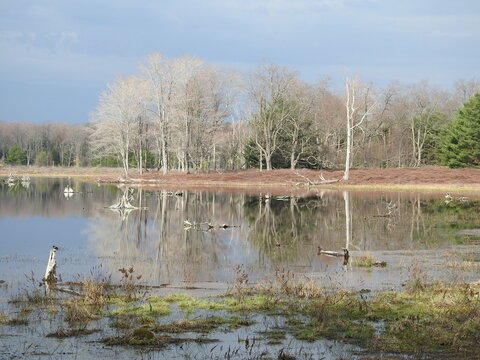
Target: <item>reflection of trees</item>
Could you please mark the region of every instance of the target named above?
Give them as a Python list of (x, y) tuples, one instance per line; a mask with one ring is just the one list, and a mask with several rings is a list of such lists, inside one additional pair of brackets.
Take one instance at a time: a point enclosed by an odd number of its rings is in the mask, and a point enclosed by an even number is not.
[[(240, 209), (243, 195), (225, 194), (217, 194), (202, 192), (182, 192), (182, 196), (163, 191), (151, 196), (146, 197), (140, 191), (136, 196), (143, 197), (136, 204), (148, 205), (149, 210), (136, 211), (124, 222), (106, 212), (89, 223), (89, 240), (95, 247), (99, 255), (104, 258), (109, 268), (114, 273), (119, 266), (134, 266), (135, 270), (149, 281), (156, 284), (165, 282), (194, 281), (229, 279), (228, 270), (238, 263), (234, 258), (245, 250), (238, 246), (242, 239), (242, 227), (225, 230), (216, 229), (211, 231), (186, 230), (183, 225), (183, 221), (188, 218), (199, 222), (209, 220), (216, 224), (224, 223), (241, 225)], [(240, 255), (241, 262), (246, 256)]]
[(284, 262), (291, 262), (297, 260), (299, 256), (305, 256), (305, 244), (313, 245), (313, 240), (316, 236), (316, 222), (317, 214), (310, 210), (311, 201), (315, 201), (315, 198), (295, 198), (291, 197), (288, 201), (280, 200), (270, 197), (264, 198), (252, 197), (248, 197), (245, 202), (245, 215), (250, 225), (249, 238), (255, 248), (259, 249), (259, 255), (260, 259), (270, 259), (275, 265)]
[[(124, 221), (116, 214), (104, 208), (117, 200), (120, 193), (116, 187), (79, 183), (74, 184), (77, 194), (67, 202), (63, 197), (64, 179), (33, 179), (31, 186), (15, 196), (9, 193), (7, 185), (0, 185), (0, 216), (84, 217), (88, 218), (88, 241), (111, 273), (116, 274), (118, 268), (133, 265), (136, 272), (153, 283), (181, 281), (230, 280), (235, 265), (243, 264), (250, 273), (267, 269), (273, 265), (317, 265), (317, 246), (327, 249), (339, 250), (347, 244), (350, 249), (371, 250), (425, 249), (450, 244), (459, 228), (478, 227), (479, 201), (452, 201), (446, 205), (441, 194), (435, 199), (427, 199), (420, 194), (388, 193), (360, 194), (352, 191), (348, 194), (328, 192), (305, 198), (285, 197), (261, 197), (242, 194), (195, 191), (172, 192), (137, 190), (132, 203), (147, 210), (134, 210)], [(241, 227), (203, 231), (195, 229), (186, 230), (182, 222), (187, 219), (198, 222), (210, 222), (217, 226), (224, 223)], [(388, 204), (395, 204), (397, 211), (388, 216)]]
[(102, 207), (112, 201), (112, 197), (105, 191), (106, 187), (98, 187), (94, 184), (80, 183), (74, 183), (73, 185), (77, 194), (69, 200), (65, 199), (63, 190), (68, 182), (67, 179), (32, 178), (30, 182), (30, 186), (26, 187), (20, 185), (21, 189), (14, 194), (8, 190), (7, 184), (0, 184), (0, 217), (10, 216), (11, 217), (31, 217), (58, 218), (87, 216), (94, 211), (95, 208)]

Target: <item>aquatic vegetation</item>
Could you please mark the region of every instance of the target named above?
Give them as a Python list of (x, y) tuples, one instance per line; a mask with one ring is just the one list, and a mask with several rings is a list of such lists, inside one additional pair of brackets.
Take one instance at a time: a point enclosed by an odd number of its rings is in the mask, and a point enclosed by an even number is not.
[(353, 266), (370, 268), (371, 267), (372, 267), (374, 263), (374, 259), (373, 256), (369, 255), (365, 256), (361, 256), (354, 259), (353, 258), (352, 264)]
[(71, 302), (66, 302), (61, 305), (66, 308), (65, 321), (71, 326), (85, 326), (92, 320), (97, 320), (101, 317), (94, 313), (90, 307), (80, 301), (69, 301)]
[(123, 293), (125, 297), (126, 301), (134, 301), (137, 297), (137, 293), (139, 289), (136, 283), (136, 281), (141, 279), (142, 275), (137, 275), (139, 276), (134, 275), (134, 268), (130, 267), (127, 269), (124, 267), (118, 270), (122, 275), (121, 281)]
[(149, 298), (146, 303), (140, 305), (136, 305), (128, 304), (124, 306), (120, 306), (111, 312), (111, 316), (162, 316), (170, 314), (171, 312), (169, 303), (160, 299)]
[(263, 331), (258, 331), (255, 333), (261, 336), (259, 337), (263, 340), (267, 340), (267, 344), (273, 345), (274, 344), (281, 344), (283, 340), (285, 340), (286, 336), (286, 332), (285, 330), (276, 328), (276, 329), (267, 330)]
[(176, 338), (168, 336), (158, 336), (152, 331), (145, 328), (138, 328), (122, 336), (106, 338), (102, 341), (108, 345), (125, 345), (136, 346), (144, 348), (161, 349), (171, 344), (177, 344), (187, 342), (197, 342), (201, 343), (212, 342), (218, 341), (215, 339), (211, 339), (203, 337), (195, 338)]
[(79, 336), (88, 335), (101, 331), (100, 329), (86, 329), (82, 328), (78, 329), (66, 329), (60, 328), (55, 331), (55, 332), (47, 334), (46, 337), (62, 338), (66, 338)]
[(108, 289), (109, 283), (106, 279), (99, 280), (96, 281), (92, 279), (87, 279), (81, 284), (85, 294), (84, 297), (84, 301), (96, 307), (100, 307), (104, 305), (110, 299), (107, 293)]
[(151, 329), (157, 333), (181, 333), (188, 332), (207, 333), (217, 328), (222, 325), (228, 324), (228, 319), (224, 318), (213, 316), (202, 319), (197, 319), (193, 320), (183, 319), (176, 322), (172, 323), (157, 325)]
[(223, 302), (226, 306), (226, 310), (233, 312), (272, 312), (281, 308), (281, 306), (285, 304), (283, 300), (277, 297), (269, 295), (252, 295), (241, 300), (236, 298), (225, 299)]
[(16, 317), (18, 318), (13, 318), (6, 321), (5, 320), (5, 324), (12, 326), (27, 326), (29, 323), (28, 319), (27, 319), (23, 317)]
[[(357, 345), (369, 352), (377, 353), (426, 354), (438, 352), (454, 356), (467, 357), (473, 354), (480, 339), (480, 283), (449, 284), (441, 283), (429, 283), (418, 263), (414, 262), (410, 268), (409, 281), (404, 290), (364, 294), (360, 292), (331, 288), (323, 288), (306, 277), (280, 270), (271, 278), (257, 284), (249, 284), (246, 277), (240, 273), (237, 289), (216, 297), (196, 297), (186, 294), (172, 294), (161, 296), (162, 289), (150, 296), (126, 296), (125, 291), (138, 294), (138, 284), (135, 290), (103, 285), (92, 282), (82, 286), (84, 293), (80, 295), (68, 294), (70, 300), (50, 298), (47, 306), (33, 306), (37, 303), (28, 303), (24, 293), (20, 299), (11, 299), (11, 305), (21, 304), (17, 319), (9, 319), (6, 315), (0, 316), (0, 324), (28, 326), (33, 314), (43, 313), (57, 316), (51, 309), (61, 309), (63, 318), (70, 327), (66, 329), (60, 327), (47, 337), (62, 338), (89, 335), (96, 331), (86, 328), (91, 321), (102, 319), (118, 335), (101, 340), (106, 344), (139, 347), (146, 351), (162, 349), (168, 345), (190, 342), (208, 343), (218, 341), (205, 335), (230, 331), (255, 324), (258, 316), (268, 319), (275, 319), (275, 323), (264, 328), (257, 326), (251, 329), (255, 336), (247, 341), (256, 341), (266, 345), (279, 345), (292, 337), (299, 341), (313, 342), (323, 339), (329, 339)], [(180, 320), (162, 322), (161, 317), (173, 313), (174, 317), (183, 316)], [(184, 338), (185, 334), (199, 334), (198, 338)], [(290, 359), (291, 355), (282, 352), (283, 359)], [(126, 271), (130, 279), (133, 272)]]
[(109, 325), (111, 328), (120, 329), (129, 329), (135, 326), (132, 322), (122, 319), (117, 319), (109, 323)]

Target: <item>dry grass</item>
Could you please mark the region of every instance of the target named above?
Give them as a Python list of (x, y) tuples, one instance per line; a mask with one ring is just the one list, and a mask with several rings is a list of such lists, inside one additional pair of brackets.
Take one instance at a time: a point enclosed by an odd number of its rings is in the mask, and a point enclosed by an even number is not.
[(100, 308), (108, 302), (109, 298), (107, 291), (107, 288), (110, 282), (106, 280), (97, 281), (90, 279), (88, 279), (83, 282), (83, 288), (85, 292), (84, 298), (85, 302), (86, 302), (95, 307)]
[[(434, 192), (443, 191), (480, 192), (480, 169), (469, 168), (465, 169), (452, 169), (436, 166), (438, 167), (408, 168), (390, 168), (386, 169), (370, 168), (351, 169), (350, 180), (338, 182), (334, 184), (320, 185), (322, 187), (362, 190), (391, 190), (402, 191), (407, 190), (430, 191)], [(170, 184), (177, 186), (180, 182), (186, 186), (250, 186), (263, 187), (267, 186), (292, 187), (304, 180), (289, 169), (282, 169), (270, 171), (261, 171), (254, 169), (242, 171), (188, 174), (172, 171), (165, 175), (155, 171), (149, 171), (140, 176), (134, 171), (130, 172), (130, 177), (156, 181), (163, 186)], [(117, 182), (119, 176), (123, 176), (123, 169), (113, 168), (72, 168), (20, 166), (16, 167), (5, 166), (0, 168), (0, 176), (6, 176), (10, 173), (21, 175), (51, 177), (72, 177), (83, 178), (88, 181), (96, 181), (100, 179), (106, 182)], [(320, 171), (301, 169), (297, 171), (310, 179), (317, 179), (322, 172), (326, 179), (340, 179), (343, 175), (343, 170), (324, 170)]]
[(72, 301), (74, 302), (69, 302), (62, 304), (67, 310), (65, 314), (65, 321), (71, 326), (86, 326), (90, 321), (94, 320), (98, 320), (100, 317), (91, 311), (88, 306), (77, 301)]
[(292, 272), (277, 268), (274, 277), (266, 280), (257, 286), (257, 290), (261, 292), (277, 296), (291, 296), (308, 299), (316, 299), (321, 297), (324, 293), (323, 289), (320, 288), (316, 282), (306, 277), (298, 277)]

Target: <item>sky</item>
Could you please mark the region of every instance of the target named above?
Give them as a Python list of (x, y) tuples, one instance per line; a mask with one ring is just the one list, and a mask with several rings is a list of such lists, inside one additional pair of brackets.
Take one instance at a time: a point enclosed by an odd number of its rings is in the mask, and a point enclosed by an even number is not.
[(98, 102), (99, 93), (119, 76), (138, 73), (138, 66), (150, 52), (159, 52), (168, 58), (191, 55), (231, 70), (252, 71), (261, 61), (269, 61), (298, 70), (302, 79), (311, 83), (328, 77), (333, 89), (341, 90), (345, 75), (356, 75), (381, 87), (394, 80), (409, 84), (426, 79), (433, 85), (449, 89), (457, 79), (480, 79), (480, 0), (190, 0), (0, 0), (0, 121), (55, 122), (85, 124)]

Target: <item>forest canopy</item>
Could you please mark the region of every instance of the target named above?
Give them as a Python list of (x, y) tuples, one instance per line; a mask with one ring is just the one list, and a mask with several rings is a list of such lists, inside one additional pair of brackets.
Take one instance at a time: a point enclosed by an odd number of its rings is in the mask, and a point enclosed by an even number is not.
[(305, 167), (312, 168), (375, 167), (414, 167), (440, 164), (455, 167), (480, 166), (480, 80), (458, 80), (449, 92), (423, 81), (413, 84), (392, 83), (382, 88), (357, 78), (347, 78), (345, 91), (333, 91), (327, 79), (313, 84), (300, 80), (298, 71), (272, 63), (262, 63), (253, 71), (247, 73), (229, 72), (195, 57), (164, 58), (160, 53), (152, 53), (143, 61), (137, 75), (120, 77), (100, 94), (98, 105), (84, 126), (65, 123), (34, 124), (0, 122), (0, 162), (5, 164), (49, 166), (106, 166), (123, 167), (126, 173), (132, 167), (141, 172), (149, 169), (189, 171), (237, 170), (252, 167), (268, 169)]

